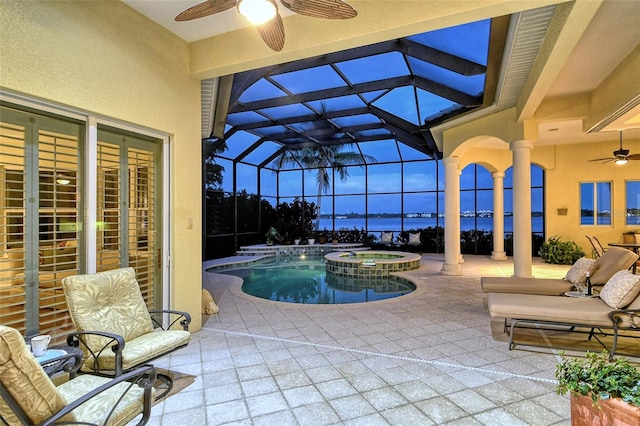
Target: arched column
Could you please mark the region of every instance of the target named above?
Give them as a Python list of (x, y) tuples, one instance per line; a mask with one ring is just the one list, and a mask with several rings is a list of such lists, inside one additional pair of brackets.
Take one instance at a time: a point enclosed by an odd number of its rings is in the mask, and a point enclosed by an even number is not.
[(459, 157), (448, 157), (443, 159), (445, 171), (445, 228), (444, 232), (445, 242), (445, 262), (441, 271), (442, 275), (462, 275), (460, 263), (461, 259), (460, 248), (460, 164)]
[(531, 151), (533, 147), (533, 143), (528, 140), (519, 140), (511, 142), (510, 147), (513, 157), (513, 248), (514, 276), (519, 277), (532, 277), (532, 272), (531, 197)]
[(507, 258), (504, 248), (504, 172), (492, 172), (493, 182), (493, 251), (492, 249), (491, 259), (496, 260), (506, 260)]

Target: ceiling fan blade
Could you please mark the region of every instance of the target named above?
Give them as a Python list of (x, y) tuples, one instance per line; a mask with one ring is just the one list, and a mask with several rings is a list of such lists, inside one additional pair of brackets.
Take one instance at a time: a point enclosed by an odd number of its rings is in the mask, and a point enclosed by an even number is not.
[(628, 155), (627, 158), (629, 160), (640, 160), (640, 154), (630, 154), (632, 155)]
[(312, 17), (328, 19), (350, 19), (357, 16), (357, 11), (347, 3), (341, 0), (280, 0), (283, 5), (288, 9), (298, 14)]
[(605, 158), (600, 158), (588, 160), (588, 162), (604, 161), (605, 162), (610, 161), (614, 161), (615, 159), (616, 158), (607, 157)]
[(284, 47), (285, 37), (283, 21), (278, 12), (273, 19), (264, 24), (257, 26), (256, 27), (261, 38), (273, 51), (280, 51)]
[(207, 0), (207, 1), (200, 3), (185, 10), (175, 17), (175, 21), (188, 21), (194, 19), (200, 18), (231, 9), (236, 6), (236, 0)]

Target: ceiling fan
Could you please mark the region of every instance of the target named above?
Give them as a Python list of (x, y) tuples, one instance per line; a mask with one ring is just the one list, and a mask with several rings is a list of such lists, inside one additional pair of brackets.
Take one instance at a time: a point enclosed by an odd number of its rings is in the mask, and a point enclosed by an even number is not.
[[(280, 51), (284, 45), (285, 38), (283, 22), (278, 10), (276, 0), (207, 0), (185, 10), (176, 16), (175, 21), (187, 21), (215, 14), (236, 7), (239, 13), (255, 25), (262, 40), (274, 51)], [(351, 6), (342, 0), (280, 0), (283, 6), (295, 13), (312, 17), (328, 19), (347, 19), (354, 18), (358, 12)]]
[(613, 157), (600, 158), (596, 159), (588, 160), (591, 162), (597, 161), (601, 161), (604, 163), (611, 162), (615, 162), (615, 164), (622, 165), (626, 164), (630, 160), (640, 160), (640, 154), (629, 154), (629, 149), (623, 149), (622, 142), (622, 132), (620, 132), (620, 149), (613, 151)]

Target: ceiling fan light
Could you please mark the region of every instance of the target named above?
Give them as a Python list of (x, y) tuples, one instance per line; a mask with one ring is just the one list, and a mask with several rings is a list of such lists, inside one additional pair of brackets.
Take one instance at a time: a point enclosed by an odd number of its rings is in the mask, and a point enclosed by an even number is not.
[(627, 164), (628, 160), (627, 158), (619, 158), (615, 160), (615, 164), (618, 165), (623, 165)]
[(277, 10), (275, 3), (270, 0), (239, 0), (237, 3), (237, 8), (240, 14), (248, 19), (252, 24), (259, 25), (266, 23), (276, 16)]

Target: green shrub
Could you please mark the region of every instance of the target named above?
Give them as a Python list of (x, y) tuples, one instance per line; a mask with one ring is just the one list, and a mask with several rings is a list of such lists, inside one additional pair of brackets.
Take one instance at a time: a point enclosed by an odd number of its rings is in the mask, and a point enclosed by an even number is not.
[(568, 265), (573, 264), (577, 260), (585, 255), (584, 251), (573, 241), (560, 241), (560, 237), (555, 236), (550, 238), (544, 243), (543, 243), (538, 253), (539, 255), (545, 262), (553, 264), (564, 264)]

